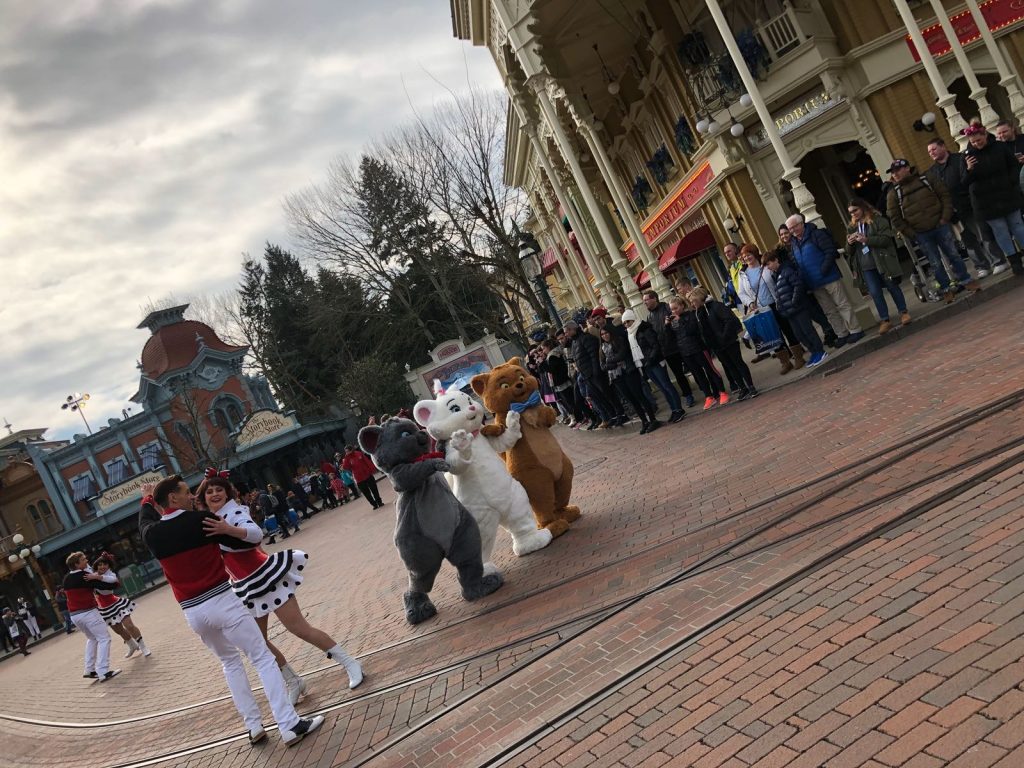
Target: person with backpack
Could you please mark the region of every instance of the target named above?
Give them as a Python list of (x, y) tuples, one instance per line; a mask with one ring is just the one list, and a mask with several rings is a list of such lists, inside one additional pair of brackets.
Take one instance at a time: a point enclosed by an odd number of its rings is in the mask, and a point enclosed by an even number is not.
[(908, 243), (916, 243), (926, 255), (947, 304), (952, 303), (956, 295), (942, 261), (944, 254), (952, 267), (958, 283), (974, 293), (981, 290), (980, 284), (970, 276), (956, 246), (950, 223), (953, 217), (952, 197), (946, 185), (937, 179), (917, 174), (907, 159), (896, 159), (888, 169), (894, 184), (887, 197), (887, 214), (894, 229), (900, 233)]
[[(288, 529), (289, 523), (286, 504), (280, 500), (275, 492), (276, 485), (268, 484), (266, 492), (261, 493), (259, 497), (259, 505), (265, 517), (274, 517), (277, 522), (283, 538), (287, 538), (291, 535)], [(293, 527), (296, 533), (300, 530), (297, 522)]]

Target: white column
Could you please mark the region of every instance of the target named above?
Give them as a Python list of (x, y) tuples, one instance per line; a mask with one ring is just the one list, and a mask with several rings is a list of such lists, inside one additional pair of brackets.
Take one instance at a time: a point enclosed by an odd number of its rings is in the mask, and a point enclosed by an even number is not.
[(608, 288), (607, 281), (602, 271), (598, 269), (595, 257), (589, 251), (589, 247), (585, 239), (583, 227), (570, 203), (556, 171), (545, 153), (537, 136), (535, 127), (526, 125), (525, 129), (529, 136), (535, 152), (544, 170), (548, 177), (560, 205), (567, 216), (574, 231), (577, 235), (577, 241), (594, 278), (596, 291), (602, 300), (611, 301), (612, 295)]
[(585, 120), (581, 120), (580, 125), (583, 135), (595, 157), (599, 169), (620, 212), (627, 229), (636, 246), (641, 262), (650, 275), (652, 287), (664, 300), (671, 296), (671, 287), (658, 267), (658, 262), (633, 214), (629, 196), (626, 192), (602, 143), (599, 138)]
[(992, 131), (1000, 118), (988, 102), (986, 89), (982, 87), (955, 32), (944, 8), (940, 0), (930, 0), (931, 5), (947, 38), (950, 43), (951, 49), (970, 88), (970, 98), (978, 105), (980, 118), (983, 124)]
[(612, 269), (616, 271), (620, 279), (627, 306), (635, 309), (644, 306), (639, 292), (617, 243), (604, 217), (604, 211), (592, 192), (569, 139), (558, 117), (554, 106), (547, 92), (547, 77), (531, 80), (542, 112), (571, 171), (584, 202), (595, 222), (604, 248), (608, 252)]
[(800, 179), (800, 170), (796, 168), (754, 79), (739, 49), (732, 32), (717, 0), (704, 0), (723, 39), (728, 52), (746, 88), (773, 148), (783, 167), (782, 177), (790, 184), (793, 192), (795, 205), (808, 222), (820, 219), (813, 196)]
[(996, 66), (1000, 76), (999, 84), (1004, 87), (1007, 92), (1012, 110), (1018, 125), (1024, 123), (1024, 96), (1021, 91), (1019, 78), (1010, 68), (1002, 52), (998, 46), (981, 12), (976, 0), (966, 0), (966, 5), (974, 20), (989, 54)]
[[(549, 208), (543, 194), (538, 194), (538, 199), (546, 215), (554, 222), (553, 226), (557, 232), (556, 243), (565, 249), (565, 257), (560, 254), (559, 259), (563, 272), (569, 281), (575, 298), (580, 306), (591, 304), (596, 296), (585, 274), (580, 266), (573, 247), (555, 211)], [(577, 284), (584, 293), (577, 289)]]
[(968, 124), (955, 108), (955, 97), (949, 93), (939, 72), (936, 64), (919, 29), (918, 24), (905, 0), (892, 0), (915, 46), (928, 77), (937, 96), (937, 105), (944, 111), (950, 131), (962, 148), (966, 145), (966, 139), (961, 132)]

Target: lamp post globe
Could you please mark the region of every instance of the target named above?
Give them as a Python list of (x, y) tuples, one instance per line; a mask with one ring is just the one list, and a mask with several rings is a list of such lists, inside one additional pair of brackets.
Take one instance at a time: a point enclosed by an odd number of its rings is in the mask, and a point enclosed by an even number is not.
[(26, 547), (22, 549), (19, 553), (20, 559), (27, 560), (31, 554), (30, 549)]
[(737, 138), (741, 137), (744, 133), (744, 128), (742, 124), (738, 123), (733, 123), (730, 128), (730, 132), (732, 136)]
[(12, 554), (8, 556), (8, 561), (12, 564), (17, 563), (19, 559), (18, 555), (14, 554)]
[(41, 553), (41, 546), (38, 544), (31, 546), (32, 555), (33, 554), (37, 556)]
[(23, 534), (17, 533), (12, 536), (12, 543), (16, 546), (21, 545), (25, 540)]

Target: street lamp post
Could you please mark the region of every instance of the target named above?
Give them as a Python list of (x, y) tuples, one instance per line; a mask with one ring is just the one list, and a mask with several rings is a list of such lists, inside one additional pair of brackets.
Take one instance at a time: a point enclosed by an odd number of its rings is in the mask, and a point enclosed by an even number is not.
[(61, 406), (61, 410), (66, 410), (77, 411), (80, 415), (85, 425), (89, 435), (93, 435), (91, 429), (84, 415), (83, 409), (86, 402), (91, 398), (87, 392), (86, 394), (76, 393), (69, 395)]
[(25, 540), (23, 534), (17, 533), (10, 538), (15, 549), (21, 547), (19, 551), (10, 553), (7, 560), (13, 565), (20, 561), (24, 562), (31, 580), (35, 583), (37, 579), (42, 583), (44, 594), (47, 599), (46, 605), (52, 612), (51, 620), (52, 626), (56, 629), (62, 628), (62, 623), (58, 618), (60, 609), (54, 604), (55, 594), (44, 571), (39, 567), (38, 556), (41, 552), (41, 547), (38, 543), (30, 547), (24, 546)]
[(519, 256), (525, 272), (534, 284), (536, 294), (544, 305), (554, 326), (561, 330), (562, 324), (543, 273), (543, 267), (538, 257), (540, 253), (533, 240), (524, 238), (520, 246)]

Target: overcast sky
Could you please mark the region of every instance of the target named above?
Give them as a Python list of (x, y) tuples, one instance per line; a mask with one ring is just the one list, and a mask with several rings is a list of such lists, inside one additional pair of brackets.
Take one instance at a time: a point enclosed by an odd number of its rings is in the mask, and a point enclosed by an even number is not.
[(50, 427), (50, 438), (84, 431), (79, 416), (58, 407), (75, 390), (92, 394), (86, 413), (94, 430), (119, 414), (138, 385), (136, 363), (149, 332), (135, 329), (149, 300), (226, 290), (237, 284), (242, 253), (260, 254), (266, 241), (289, 245), (281, 205), (282, 197), (322, 178), (326, 165), (339, 154), (355, 153), (378, 133), (409, 118), (414, 108), (425, 109), (446, 96), (440, 83), (464, 91), (468, 80), (487, 89), (500, 86), (490, 55), (453, 38), (448, 3), (443, 0), (294, 0), (72, 0), (0, 0), (0, 281), (0, 415), (17, 428)]

